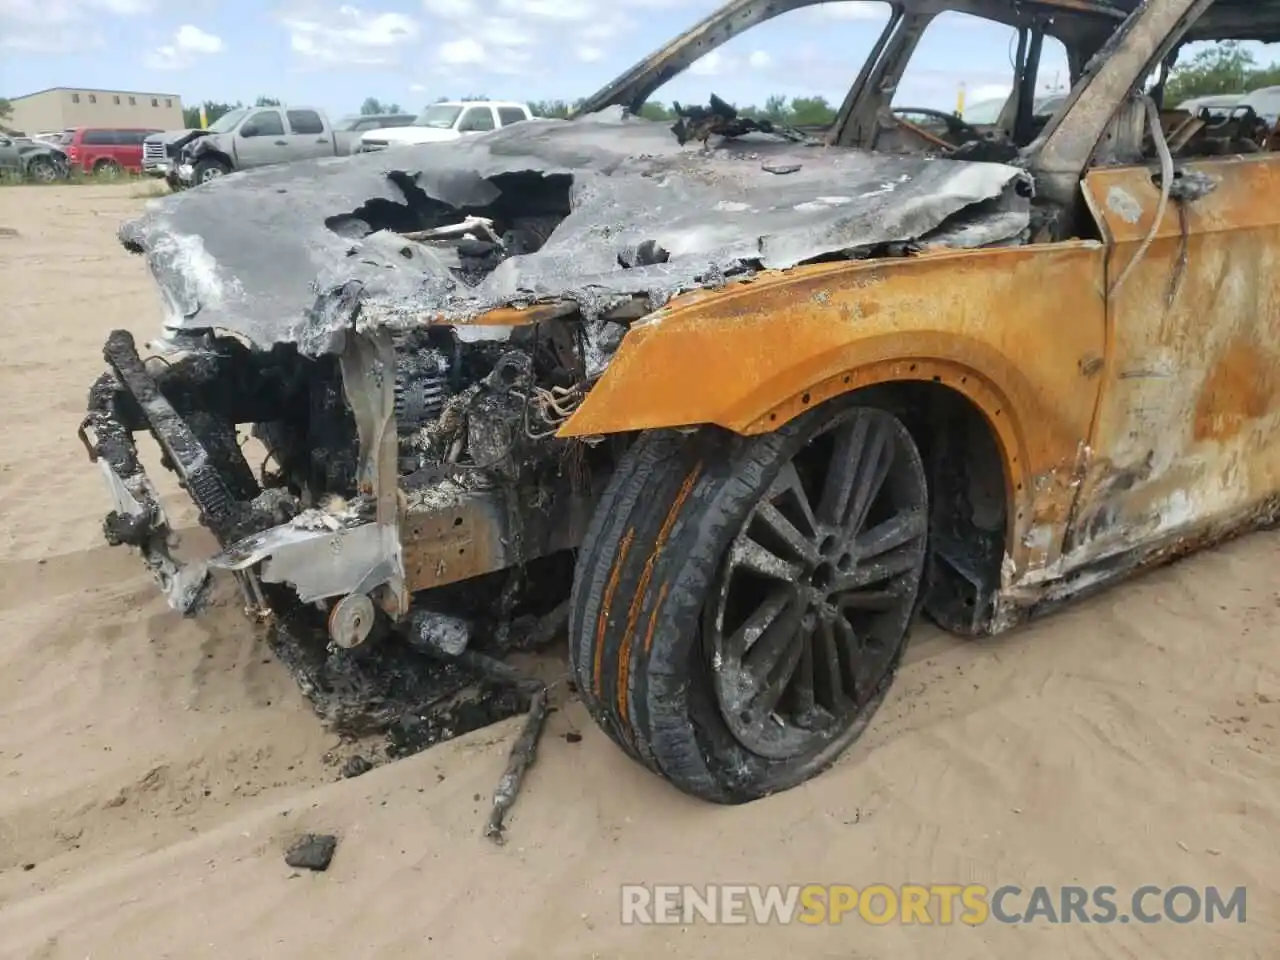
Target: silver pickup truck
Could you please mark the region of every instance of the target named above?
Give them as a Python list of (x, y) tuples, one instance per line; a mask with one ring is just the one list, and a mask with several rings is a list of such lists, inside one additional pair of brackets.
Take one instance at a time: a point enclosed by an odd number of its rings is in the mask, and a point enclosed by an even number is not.
[(182, 147), (177, 160), (176, 178), (182, 186), (194, 186), (235, 171), (313, 158), (338, 156), (348, 151), (324, 112), (312, 107), (283, 106), (244, 108), (231, 111), (209, 126), (204, 135), (192, 139)]

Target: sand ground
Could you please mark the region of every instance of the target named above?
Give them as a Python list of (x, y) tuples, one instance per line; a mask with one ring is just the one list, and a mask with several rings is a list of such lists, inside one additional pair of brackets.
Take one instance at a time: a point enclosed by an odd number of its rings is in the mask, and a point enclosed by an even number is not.
[[(963, 644), (921, 627), (892, 696), (863, 740), (834, 770), (798, 790), (741, 808), (722, 809), (688, 800), (624, 758), (574, 702), (555, 715), (502, 849), (480, 838), (482, 816), (516, 728), (512, 720), (348, 781), (324, 757), (334, 743), (231, 605), (203, 622), (184, 622), (167, 611), (134, 556), (100, 540), (105, 491), (74, 435), (108, 330), (125, 325), (143, 339), (158, 330), (159, 307), (144, 266), (113, 241), (118, 222), (142, 206), (135, 186), (0, 189), (0, 282), (0, 904), (0, 957), (51, 958), (528, 957), (1085, 958), (1277, 957), (1280, 942), (1280, 536), (1262, 533), (1142, 578), (998, 641)], [(872, 926), (853, 918), (836, 927), (621, 926), (620, 883), (852, 883), (1112, 884), (1121, 903), (1139, 885), (1248, 886), (1245, 924)], [(342, 840), (328, 873), (298, 875), (281, 861), (282, 847), (303, 830), (334, 831)]]

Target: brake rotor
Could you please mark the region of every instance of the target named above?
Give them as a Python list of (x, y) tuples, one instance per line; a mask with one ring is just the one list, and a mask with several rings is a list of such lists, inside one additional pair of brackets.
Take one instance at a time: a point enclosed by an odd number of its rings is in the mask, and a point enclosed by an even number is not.
[(372, 600), (365, 594), (352, 594), (345, 597), (335, 604), (328, 617), (328, 630), (330, 638), (335, 645), (344, 649), (352, 649), (364, 643), (372, 630), (375, 620), (375, 609)]

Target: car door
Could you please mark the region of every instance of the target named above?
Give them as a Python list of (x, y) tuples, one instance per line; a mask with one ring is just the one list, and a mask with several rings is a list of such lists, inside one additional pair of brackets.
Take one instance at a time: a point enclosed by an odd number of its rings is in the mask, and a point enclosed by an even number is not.
[(281, 112), (274, 109), (262, 109), (253, 113), (242, 122), (234, 137), (234, 145), (237, 168), (242, 169), (283, 162), (288, 159), (288, 145)]
[(495, 129), (496, 125), (494, 114), (491, 107), (487, 105), (474, 105), (467, 108), (459, 119), (456, 130), (461, 134), (467, 135), (485, 132)]
[(1183, 538), (1222, 523), (1231, 526), (1267, 509), (1280, 494), (1280, 269), (1280, 154), (1259, 154), (1177, 162), (1175, 181), (1188, 191), (1185, 201), (1174, 197), (1157, 223), (1161, 195), (1158, 163), (1098, 168), (1088, 172), (1082, 188), (1109, 250), (1108, 345), (1085, 476), (1066, 548), (1086, 551), (1092, 559), (1122, 553), (1130, 545)]
[(16, 140), (4, 135), (0, 135), (0, 172), (10, 175), (21, 172), (21, 167)]
[(286, 118), (289, 128), (286, 138), (288, 145), (286, 149), (290, 161), (320, 157), (333, 156), (335, 151), (333, 139), (321, 116), (317, 111), (309, 109), (291, 109), (286, 112)]

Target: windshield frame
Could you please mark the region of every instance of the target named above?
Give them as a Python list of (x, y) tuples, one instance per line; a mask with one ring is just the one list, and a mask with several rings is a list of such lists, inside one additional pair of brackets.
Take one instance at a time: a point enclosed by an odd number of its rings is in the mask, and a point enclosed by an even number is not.
[[(409, 126), (431, 129), (451, 130), (457, 122), (465, 108), (464, 105), (448, 103), (434, 103), (423, 110)], [(427, 122), (427, 116), (433, 112), (451, 111), (448, 122), (443, 124), (436, 122)]]

